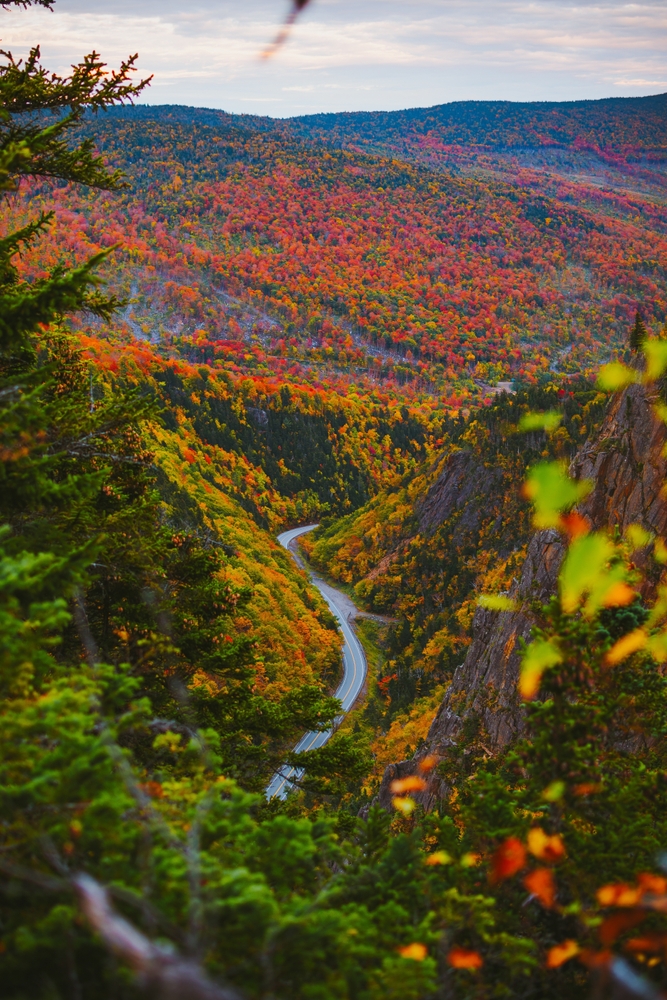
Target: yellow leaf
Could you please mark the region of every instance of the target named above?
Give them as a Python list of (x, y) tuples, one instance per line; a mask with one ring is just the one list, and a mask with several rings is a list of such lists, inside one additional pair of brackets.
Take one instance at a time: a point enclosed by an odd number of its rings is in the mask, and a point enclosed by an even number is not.
[(437, 851), (429, 855), (425, 859), (425, 864), (431, 866), (452, 864), (453, 859), (446, 851), (442, 850), (441, 851)]
[(502, 595), (490, 595), (481, 595), (478, 599), (477, 604), (482, 607), (492, 610), (499, 611), (513, 611), (516, 607), (516, 603), (511, 599)]
[(534, 642), (529, 646), (523, 659), (519, 681), (519, 690), (522, 697), (526, 700), (532, 700), (538, 692), (543, 674), (545, 670), (562, 662), (562, 655), (555, 645), (547, 641), (540, 640)]
[(639, 628), (621, 637), (611, 648), (607, 653), (605, 659), (608, 664), (615, 665), (633, 653), (645, 647), (648, 641), (648, 636), (644, 629)]
[(631, 524), (626, 531), (626, 536), (632, 547), (633, 551), (643, 548), (649, 544), (653, 536), (639, 524)]
[(407, 959), (418, 961), (423, 961), (426, 957), (428, 953), (426, 946), (420, 943), (415, 942), (411, 944), (398, 949), (398, 954)]
[(415, 801), (409, 796), (402, 797), (400, 796), (395, 796), (392, 800), (392, 804), (395, 809), (403, 814), (404, 816), (409, 817), (416, 807)]
[(612, 362), (601, 367), (598, 373), (597, 383), (600, 388), (607, 391), (615, 391), (623, 388), (639, 380), (637, 372), (619, 362)]
[(648, 642), (648, 649), (655, 660), (659, 663), (664, 663), (667, 659), (667, 633), (663, 632), (651, 637)]
[(608, 884), (600, 888), (597, 893), (597, 898), (600, 905), (604, 907), (614, 906), (617, 907), (635, 907), (640, 900), (643, 892), (638, 888), (630, 886), (625, 883)]
[(647, 381), (652, 381), (660, 377), (664, 372), (667, 367), (667, 341), (656, 339), (648, 339), (644, 342), (643, 351), (647, 361), (645, 375)]
[(528, 845), (528, 850), (537, 858), (544, 861), (560, 861), (565, 855), (565, 848), (561, 837), (557, 834), (549, 835), (540, 827), (534, 827), (529, 830), (527, 841)]
[(482, 859), (480, 854), (472, 852), (466, 852), (461, 858), (460, 862), (462, 867), (467, 868), (476, 866), (480, 863)]
[(667, 563), (667, 546), (662, 538), (657, 537), (655, 541), (654, 546), (653, 554), (656, 561), (662, 564)]

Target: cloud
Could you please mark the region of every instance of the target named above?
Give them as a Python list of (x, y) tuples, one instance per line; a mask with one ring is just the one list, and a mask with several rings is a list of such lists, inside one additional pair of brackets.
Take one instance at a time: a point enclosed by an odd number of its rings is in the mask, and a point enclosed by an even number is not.
[(353, 110), (427, 105), (462, 99), (567, 99), (655, 91), (667, 86), (667, 9), (663, 2), (626, 3), (616, 0), (570, 3), (548, 0), (312, 0), (283, 49), (266, 64), (257, 57), (274, 33), (288, 5), (280, 0), (196, 0), (185, 9), (180, 0), (108, 0), (101, 12), (97, 0), (58, 0), (54, 12), (36, 9), (0, 11), (0, 34), (3, 46), (21, 53), (40, 41), (46, 64), (62, 71), (89, 49), (100, 51), (110, 64), (116, 64), (131, 51), (139, 51), (142, 72), (156, 74), (148, 100), (245, 110), (251, 102), (259, 113), (286, 115), (318, 110)]

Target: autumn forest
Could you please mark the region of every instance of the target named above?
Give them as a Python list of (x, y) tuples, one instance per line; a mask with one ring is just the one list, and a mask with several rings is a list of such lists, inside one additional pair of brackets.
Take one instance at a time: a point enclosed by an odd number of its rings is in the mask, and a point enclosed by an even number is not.
[[(667, 96), (562, 103), (461, 102), (422, 109), (276, 119), (149, 103), (132, 59), (111, 74), (94, 54), (64, 77), (49, 73), (35, 50), (24, 62), (3, 53), (0, 68), (0, 298), (0, 996), (13, 1000), (170, 1000), (462, 1000), (663, 997), (667, 988), (667, 582)], [(365, 660), (364, 686), (348, 712), (336, 695), (350, 655), (335, 609), (315, 580), (341, 595)], [(276, 540), (287, 529), (313, 525), (292, 554)], [(286, 766), (293, 769), (285, 796), (265, 794)], [(300, 751), (306, 731), (328, 737)]]

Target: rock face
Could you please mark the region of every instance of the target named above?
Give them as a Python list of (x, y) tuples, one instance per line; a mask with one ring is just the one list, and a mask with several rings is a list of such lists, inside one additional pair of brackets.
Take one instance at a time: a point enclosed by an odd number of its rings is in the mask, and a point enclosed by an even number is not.
[[(635, 384), (612, 399), (598, 437), (585, 445), (573, 460), (570, 471), (577, 479), (591, 479), (595, 487), (578, 509), (597, 529), (605, 527), (624, 529), (633, 522), (664, 536), (667, 531), (667, 504), (661, 492), (667, 476), (667, 461), (663, 455), (667, 432), (652, 410), (653, 392)], [(428, 754), (440, 758), (456, 742), (467, 720), (478, 717), (491, 744), (501, 748), (522, 731), (522, 712), (517, 690), (521, 653), (521, 638), (528, 640), (533, 622), (527, 610), (501, 614), (478, 607), (472, 623), (472, 641), (463, 664), (458, 667), (430, 729), (426, 746), (413, 758), (387, 767), (378, 799), (386, 809), (391, 805), (390, 781), (415, 773), (419, 760)], [(556, 589), (558, 574), (566, 548), (560, 533), (549, 530), (536, 533), (530, 543), (519, 581), (513, 587), (509, 595), (525, 603), (535, 598), (544, 603)], [(414, 797), (428, 810), (447, 792), (440, 778), (433, 773), (425, 791)], [(647, 579), (642, 595), (649, 598), (657, 580)], [(647, 554), (638, 553), (635, 560), (640, 568), (647, 560)], [(458, 497), (465, 493), (465, 485), (458, 483)]]
[[(630, 524), (638, 523), (663, 537), (667, 531), (667, 504), (663, 491), (667, 474), (667, 461), (663, 455), (667, 434), (665, 426), (654, 414), (653, 406), (657, 401), (657, 391), (634, 385), (612, 398), (598, 438), (584, 445), (571, 464), (570, 473), (578, 479), (591, 479), (595, 487), (578, 509), (596, 528), (617, 527), (623, 532)], [(648, 579), (642, 589), (642, 596), (649, 598), (657, 580)], [(635, 556), (635, 563), (643, 569), (647, 561), (646, 553)]]
[(491, 494), (498, 486), (502, 478), (502, 473), (497, 469), (488, 469), (468, 451), (458, 451), (449, 456), (440, 476), (430, 488), (419, 509), (419, 531), (425, 534), (431, 533), (448, 519), (456, 511), (462, 511), (462, 515), (458, 521), (454, 530), (454, 542), (465, 533), (478, 528), (480, 517), (480, 504), (468, 502)]

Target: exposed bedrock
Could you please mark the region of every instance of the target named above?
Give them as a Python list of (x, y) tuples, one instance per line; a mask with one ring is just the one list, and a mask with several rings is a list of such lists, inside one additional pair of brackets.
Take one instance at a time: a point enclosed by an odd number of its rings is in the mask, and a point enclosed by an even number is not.
[[(535, 599), (544, 602), (555, 592), (559, 569), (566, 549), (562, 538), (555, 530), (538, 531), (531, 540), (519, 580), (514, 585), (509, 595), (522, 602), (522, 610), (500, 613), (478, 608), (473, 619), (471, 643), (464, 662), (458, 667), (430, 729), (426, 744), (414, 758), (387, 766), (378, 799), (385, 808), (391, 807), (390, 783), (396, 778), (416, 773), (419, 761), (428, 754), (440, 758), (456, 743), (468, 718), (478, 717), (491, 748), (503, 747), (522, 731), (522, 711), (517, 689), (521, 653), (521, 639), (529, 640), (533, 620), (525, 605)], [(597, 439), (586, 443), (572, 461), (570, 471), (577, 479), (591, 479), (595, 486), (578, 510), (598, 528), (618, 526), (621, 531), (634, 522), (662, 535), (667, 534), (667, 504), (662, 493), (667, 471), (667, 462), (663, 454), (667, 437), (665, 427), (652, 411), (657, 393), (635, 384), (612, 398)], [(449, 474), (438, 495), (435, 483), (420, 515), (436, 523), (435, 509), (459, 505), (456, 501), (466, 494), (464, 478), (468, 460), (452, 456), (442, 478)], [(447, 793), (443, 782), (433, 771), (424, 792), (414, 796), (429, 810)], [(641, 591), (649, 599), (658, 579), (648, 578)], [(648, 565), (646, 553), (637, 553), (637, 566)]]

